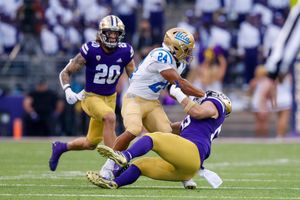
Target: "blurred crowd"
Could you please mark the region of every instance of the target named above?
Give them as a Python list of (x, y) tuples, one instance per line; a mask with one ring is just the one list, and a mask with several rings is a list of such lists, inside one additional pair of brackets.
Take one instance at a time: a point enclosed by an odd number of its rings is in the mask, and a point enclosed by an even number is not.
[[(120, 17), (126, 26), (126, 36), (125, 41), (130, 43), (134, 46), (136, 63), (140, 61), (154, 48), (161, 45), (162, 38), (166, 29), (175, 26), (186, 28), (195, 36), (196, 46), (194, 53), (194, 58), (185, 76), (199, 88), (219, 90), (236, 87), (248, 90), (250, 81), (255, 79), (255, 69), (264, 63), (269, 53), (271, 45), (276, 38), (288, 15), (290, 7), (289, 0), (192, 0), (188, 1), (178, 0), (45, 0), (6, 0), (0, 2), (0, 57), (10, 55), (16, 46), (20, 49), (20, 54), (56, 57), (57, 55), (72, 56), (78, 53), (80, 46), (87, 41), (94, 40), (97, 32), (99, 20), (109, 14), (114, 14)], [(172, 100), (166, 94), (163, 98), (164, 104), (174, 104)], [(180, 7), (187, 3), (193, 6), (186, 9)], [(235, 109), (243, 109), (244, 107), (237, 103)], [(172, 16), (180, 21), (173, 21)], [(167, 15), (172, 17), (167, 19)]]

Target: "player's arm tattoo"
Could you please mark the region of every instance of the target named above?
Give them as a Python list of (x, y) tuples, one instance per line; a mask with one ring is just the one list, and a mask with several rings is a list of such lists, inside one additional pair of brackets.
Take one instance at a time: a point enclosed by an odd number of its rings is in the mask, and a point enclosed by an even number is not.
[(62, 87), (66, 84), (70, 84), (71, 75), (81, 70), (84, 66), (86, 62), (85, 58), (79, 53), (72, 59), (71, 58), (69, 62), (66, 66), (60, 73), (59, 76), (60, 82)]
[(125, 69), (126, 71), (127, 76), (130, 77), (131, 75), (135, 70), (136, 69), (134, 60), (132, 59), (127, 65)]

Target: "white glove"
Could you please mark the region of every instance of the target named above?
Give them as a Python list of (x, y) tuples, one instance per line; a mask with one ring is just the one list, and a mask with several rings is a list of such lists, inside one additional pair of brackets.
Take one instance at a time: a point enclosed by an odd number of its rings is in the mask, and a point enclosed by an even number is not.
[(82, 90), (78, 93), (77, 94), (77, 98), (80, 102), (81, 101), (85, 98), (85, 90), (84, 89)]
[(176, 100), (180, 103), (187, 97), (181, 90), (178, 86), (174, 85), (173, 84), (170, 88), (170, 95), (176, 98)]
[(66, 100), (68, 103), (69, 104), (74, 104), (76, 103), (78, 99), (77, 97), (77, 93), (73, 92), (71, 88), (70, 87), (66, 89), (65, 92)]

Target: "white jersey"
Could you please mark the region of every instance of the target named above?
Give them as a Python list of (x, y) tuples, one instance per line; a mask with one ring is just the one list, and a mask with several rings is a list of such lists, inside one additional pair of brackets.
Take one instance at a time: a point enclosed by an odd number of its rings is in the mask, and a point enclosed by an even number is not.
[(151, 51), (147, 56), (140, 64), (136, 70), (130, 78), (130, 84), (127, 93), (133, 94), (148, 100), (156, 100), (158, 99), (162, 89), (165, 89), (169, 82), (163, 78), (160, 72), (170, 69), (175, 69), (180, 75), (186, 67), (186, 64), (181, 63), (179, 67), (177, 68), (175, 59), (166, 48), (162, 47), (160, 48), (156, 48)]

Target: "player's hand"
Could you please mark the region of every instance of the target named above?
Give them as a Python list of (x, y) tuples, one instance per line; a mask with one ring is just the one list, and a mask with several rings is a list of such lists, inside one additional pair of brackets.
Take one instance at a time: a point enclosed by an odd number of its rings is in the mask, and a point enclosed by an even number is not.
[(272, 107), (272, 108), (276, 108), (277, 106), (277, 85), (275, 81), (269, 78), (263, 83), (263, 88), (264, 88), (266, 92), (267, 90), (266, 95), (268, 96), (266, 96), (269, 101), (271, 101)]
[(78, 98), (77, 97), (77, 93), (73, 92), (71, 88), (67, 88), (65, 91), (66, 101), (69, 103), (67, 104), (71, 104), (71, 105), (77, 102)]
[(85, 97), (85, 90), (84, 89), (80, 91), (77, 95), (77, 99), (80, 101), (82, 101)]
[(180, 103), (187, 97), (181, 90), (177, 85), (172, 85), (170, 88), (170, 95), (176, 98), (176, 100)]

